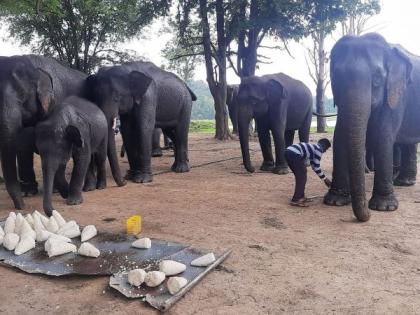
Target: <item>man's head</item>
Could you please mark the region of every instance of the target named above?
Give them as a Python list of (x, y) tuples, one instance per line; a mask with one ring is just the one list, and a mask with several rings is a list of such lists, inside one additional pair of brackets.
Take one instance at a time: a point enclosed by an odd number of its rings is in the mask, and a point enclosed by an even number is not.
[(321, 147), (323, 152), (326, 152), (331, 146), (331, 145), (330, 141), (326, 138), (323, 138), (318, 141), (318, 145)]

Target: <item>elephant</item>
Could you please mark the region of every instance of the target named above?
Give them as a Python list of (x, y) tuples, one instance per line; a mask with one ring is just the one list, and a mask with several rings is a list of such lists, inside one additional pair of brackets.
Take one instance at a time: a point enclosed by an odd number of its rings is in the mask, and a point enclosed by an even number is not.
[(238, 133), (238, 101), (237, 97), (238, 95), (239, 85), (228, 85), (227, 88), (227, 95), (226, 102), (228, 109), (229, 115), (233, 128), (232, 133), (233, 131), (233, 135)]
[[(103, 110), (110, 126), (113, 119), (119, 115), (121, 120), (121, 131), (130, 167), (125, 178), (137, 183), (146, 183), (152, 181), (151, 163), (152, 135), (155, 127), (160, 128), (174, 143), (175, 161), (171, 169), (176, 172), (189, 172), (188, 157), (188, 134), (192, 103), (197, 99), (195, 95), (180, 78), (173, 74), (163, 70), (150, 62), (130, 62), (118, 66), (102, 68), (95, 74), (88, 77), (88, 85), (92, 92), (92, 100)], [(111, 128), (109, 126), (108, 143), (108, 157), (115, 168), (119, 168), (115, 146), (115, 139)]]
[[(228, 109), (229, 117), (231, 121), (233, 128), (232, 133), (234, 134), (238, 134), (238, 97), (239, 85), (228, 85), (227, 88), (227, 95), (226, 102)], [(252, 125), (252, 122), (250, 122), (249, 127), (249, 131), (250, 135), (253, 135), (254, 131), (254, 129)], [(256, 121), (254, 121), (255, 125), (255, 134), (257, 131), (257, 125)]]
[[(37, 192), (37, 185), (33, 168), (33, 152), (26, 148), (18, 147), (18, 136), (26, 127), (30, 128), (46, 117), (51, 109), (69, 95), (77, 95), (82, 96), (86, 94), (84, 86), (86, 75), (78, 71), (66, 67), (51, 58), (34, 55), (21, 55), (23, 56), (0, 57), (0, 141), (1, 161), (6, 187), (16, 209), (22, 209), (24, 205), (16, 167), (17, 151), (25, 153), (18, 156), (19, 176), (24, 188), (32, 192)], [(29, 146), (34, 146), (35, 138), (24, 140)]]
[[(44, 187), (43, 207), (46, 214), (51, 217), (53, 207), (51, 199), (53, 191), (53, 183), (55, 182), (60, 193), (67, 201), (68, 206), (82, 203), (82, 188), (84, 184), (89, 185), (85, 180), (90, 163), (96, 165), (97, 173), (96, 189), (102, 189), (106, 188), (106, 165), (108, 134), (108, 125), (105, 115), (96, 105), (84, 99), (74, 96), (70, 96), (61, 103), (56, 105), (54, 109), (50, 111), (48, 118), (36, 124), (35, 131), (36, 146), (41, 158)], [(74, 164), (69, 186), (65, 178), (66, 164), (72, 156)]]
[[(359, 37), (346, 35), (334, 45), (331, 54), (330, 74), (334, 101), (338, 109), (337, 125), (334, 134), (333, 175), (332, 187), (324, 197), (324, 203), (328, 205), (343, 205), (351, 203), (354, 214), (359, 221), (367, 221), (370, 217), (370, 210), (391, 211), (398, 209), (398, 202), (393, 189), (393, 152), (394, 144), (401, 144), (411, 153), (402, 160), (399, 181), (410, 181), (412, 175), (416, 173), (416, 163), (412, 163), (416, 145), (420, 140), (420, 88), (420, 58), (409, 53), (402, 46), (390, 45), (380, 34), (370, 33)], [(364, 168), (365, 162), (365, 148), (367, 143), (372, 148), (374, 164), (374, 185), (371, 199), (366, 203)]]
[[(244, 166), (248, 172), (254, 172), (255, 170), (250, 161), (249, 148), (249, 135), (248, 128), (250, 120), (254, 117), (257, 123), (259, 141), (264, 159), (260, 169), (264, 171), (271, 171), (277, 174), (285, 174), (289, 171), (285, 158), (285, 148), (293, 143), (295, 130), (299, 130), (299, 138), (301, 142), (308, 142), (312, 115), (312, 95), (307, 86), (300, 81), (294, 79), (283, 73), (260, 76), (254, 76), (243, 78), (239, 88), (238, 97), (239, 102), (238, 111), (238, 128), (241, 148)], [(270, 130), (273, 136), (275, 147), (275, 163), (273, 159), (271, 144)]]

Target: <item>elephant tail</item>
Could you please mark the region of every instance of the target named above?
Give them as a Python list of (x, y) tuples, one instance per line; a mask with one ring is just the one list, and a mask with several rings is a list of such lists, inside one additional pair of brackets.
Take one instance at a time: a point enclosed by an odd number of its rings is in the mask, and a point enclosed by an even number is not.
[(191, 96), (192, 100), (192, 101), (196, 101), (197, 99), (197, 97), (193, 91), (187, 86), (187, 88)]
[(311, 114), (318, 117), (333, 117), (337, 116), (337, 113), (333, 114), (321, 114), (314, 112)]

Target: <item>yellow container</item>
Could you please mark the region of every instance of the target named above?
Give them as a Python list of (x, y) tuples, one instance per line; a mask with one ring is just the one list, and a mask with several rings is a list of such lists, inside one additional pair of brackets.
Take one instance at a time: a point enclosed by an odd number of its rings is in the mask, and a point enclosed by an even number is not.
[(136, 215), (127, 219), (126, 223), (127, 233), (128, 234), (132, 235), (136, 235), (140, 233), (141, 231), (141, 221), (142, 219), (140, 215)]

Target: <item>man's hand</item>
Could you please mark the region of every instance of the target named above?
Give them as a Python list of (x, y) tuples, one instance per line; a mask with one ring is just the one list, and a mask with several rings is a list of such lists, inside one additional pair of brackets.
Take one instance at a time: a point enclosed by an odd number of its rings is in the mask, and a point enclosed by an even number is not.
[(324, 181), (325, 185), (329, 188), (331, 187), (331, 181), (327, 178), (325, 178)]

